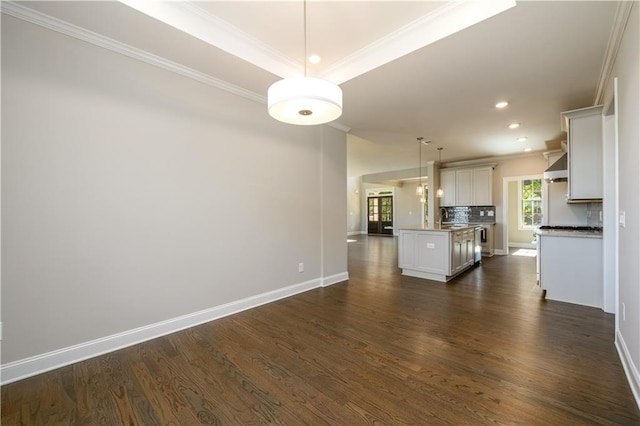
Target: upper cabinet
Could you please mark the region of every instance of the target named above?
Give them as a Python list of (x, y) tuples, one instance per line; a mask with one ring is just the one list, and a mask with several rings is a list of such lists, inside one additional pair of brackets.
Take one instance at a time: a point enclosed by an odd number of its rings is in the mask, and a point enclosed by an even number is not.
[(444, 193), (440, 203), (441, 206), (456, 206), (456, 170), (452, 169), (445, 169), (440, 171), (440, 184), (442, 189)]
[(492, 180), (493, 166), (484, 166), (473, 168), (461, 168), (441, 169), (440, 180), (444, 195), (440, 203), (441, 206), (469, 206), (492, 205)]
[(603, 196), (602, 131), (602, 106), (596, 106), (562, 113), (562, 130), (567, 131), (568, 173), (568, 187), (567, 202), (580, 202), (601, 201)]
[(492, 183), (493, 167), (489, 166), (488, 167), (476, 168), (473, 169), (473, 192), (474, 196), (472, 204), (480, 206), (493, 205), (492, 194)]
[(456, 178), (455, 189), (455, 205), (462, 206), (469, 206), (474, 204), (473, 190), (474, 186), (473, 177), (473, 169), (462, 169), (460, 170), (456, 170), (455, 174)]

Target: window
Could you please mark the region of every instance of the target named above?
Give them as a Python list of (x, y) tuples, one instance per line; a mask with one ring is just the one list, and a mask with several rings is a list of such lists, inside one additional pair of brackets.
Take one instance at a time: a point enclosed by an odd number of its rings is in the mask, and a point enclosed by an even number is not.
[(519, 228), (524, 230), (528, 229), (532, 229), (542, 223), (542, 179), (523, 179), (518, 182), (519, 198)]

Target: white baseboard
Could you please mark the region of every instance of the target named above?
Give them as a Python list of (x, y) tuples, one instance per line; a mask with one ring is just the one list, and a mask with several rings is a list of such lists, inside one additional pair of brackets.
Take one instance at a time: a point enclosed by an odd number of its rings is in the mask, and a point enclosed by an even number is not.
[(363, 231), (349, 231), (347, 234), (347, 236), (364, 235), (367, 233)]
[(322, 280), (322, 286), (325, 287), (338, 283), (348, 280), (349, 278), (348, 272), (344, 272), (342, 273), (336, 274), (331, 276), (325, 277)]
[(640, 375), (636, 367), (633, 362), (623, 337), (617, 329), (616, 331), (615, 344), (630, 386), (638, 407), (640, 408)]
[(323, 278), (319, 278), (214, 307), (160, 322), (141, 327), (35, 356), (12, 362), (0, 366), (0, 385), (3, 385), (94, 357), (156, 338), (211, 321), (320, 287), (326, 286), (347, 280), (349, 274), (345, 272)]
[(517, 248), (534, 249), (536, 248), (536, 244), (529, 243), (515, 242), (509, 242), (508, 246), (511, 247)]
[(508, 254), (508, 250), (506, 251), (502, 249), (495, 249), (494, 251), (494, 255), (504, 255)]

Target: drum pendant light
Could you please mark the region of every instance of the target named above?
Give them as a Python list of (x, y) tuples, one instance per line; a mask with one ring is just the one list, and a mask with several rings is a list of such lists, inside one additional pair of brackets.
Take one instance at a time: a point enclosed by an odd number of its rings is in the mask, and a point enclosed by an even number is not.
[(342, 91), (339, 86), (329, 81), (317, 78), (307, 77), (307, 23), (306, 0), (303, 8), (304, 14), (304, 77), (298, 77), (286, 78), (271, 85), (268, 90), (268, 111), (271, 117), (282, 122), (298, 125), (313, 125), (326, 123), (334, 120), (342, 115)]

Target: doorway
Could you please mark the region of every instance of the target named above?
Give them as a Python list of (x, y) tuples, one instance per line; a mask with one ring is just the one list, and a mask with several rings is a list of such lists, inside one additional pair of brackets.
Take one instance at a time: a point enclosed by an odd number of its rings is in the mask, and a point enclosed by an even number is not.
[[(503, 254), (510, 254), (510, 249), (516, 249), (535, 250), (534, 237), (535, 228), (542, 224), (543, 216), (546, 209), (545, 203), (547, 190), (546, 184), (541, 175), (532, 175), (530, 176), (508, 177), (503, 178)], [(527, 251), (518, 251), (524, 253), (531, 254)]]
[(393, 235), (393, 196), (367, 196), (367, 224), (368, 234), (379, 235)]

